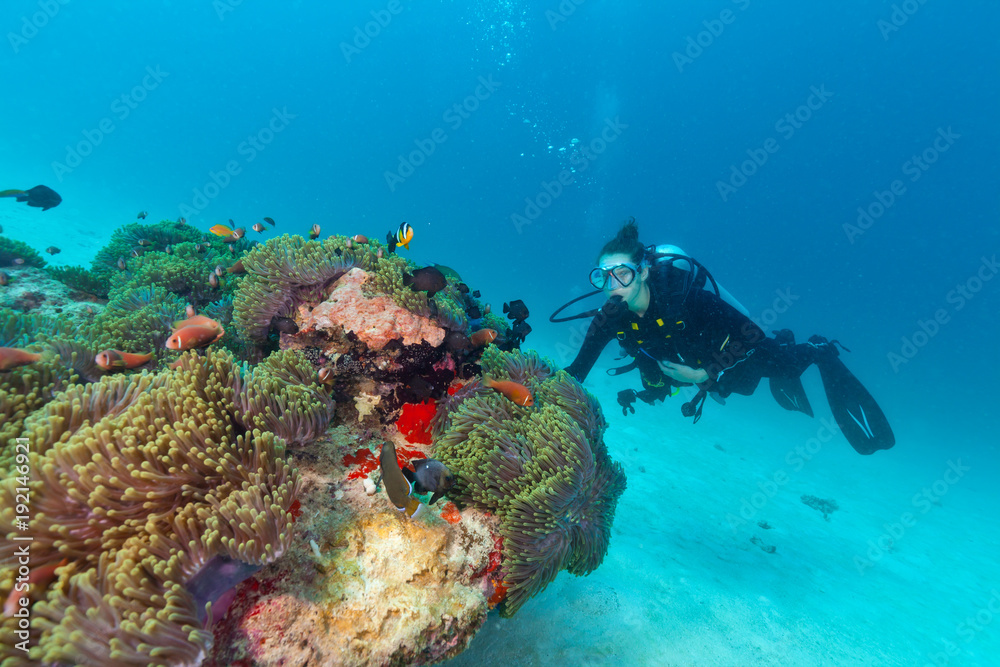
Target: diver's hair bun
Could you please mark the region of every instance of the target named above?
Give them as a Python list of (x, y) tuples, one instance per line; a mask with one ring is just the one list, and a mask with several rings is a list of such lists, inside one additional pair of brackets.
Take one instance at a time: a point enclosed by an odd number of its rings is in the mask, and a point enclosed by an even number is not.
[(613, 239), (605, 244), (600, 253), (598, 260), (605, 255), (618, 254), (627, 254), (635, 264), (641, 263), (645, 255), (645, 248), (639, 241), (638, 227), (634, 217), (628, 217)]

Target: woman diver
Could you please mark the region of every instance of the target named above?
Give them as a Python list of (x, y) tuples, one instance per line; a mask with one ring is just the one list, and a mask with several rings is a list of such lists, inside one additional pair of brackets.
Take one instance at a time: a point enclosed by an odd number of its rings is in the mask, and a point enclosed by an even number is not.
[(732, 393), (751, 395), (763, 377), (769, 377), (772, 394), (782, 407), (812, 416), (812, 410), (799, 377), (813, 362), (818, 366), (833, 414), (843, 434), (861, 455), (892, 447), (895, 441), (886, 417), (869, 393), (839, 359), (838, 343), (815, 335), (807, 343), (795, 344), (791, 330), (780, 330), (770, 339), (749, 317), (745, 308), (716, 283), (704, 267), (672, 246), (646, 247), (639, 242), (636, 222), (631, 218), (603, 248), (589, 282), (608, 299), (599, 310), (564, 318), (550, 317), (553, 322), (594, 315), (580, 351), (566, 370), (582, 383), (606, 345), (615, 338), (634, 361), (625, 367), (609, 370), (613, 375), (639, 368), (643, 391), (626, 390), (619, 393), (618, 401), (627, 415), (637, 397), (650, 404), (673, 394), (673, 387), (697, 385), (700, 392), (681, 408), (684, 415), (700, 419), (706, 395), (721, 402)]

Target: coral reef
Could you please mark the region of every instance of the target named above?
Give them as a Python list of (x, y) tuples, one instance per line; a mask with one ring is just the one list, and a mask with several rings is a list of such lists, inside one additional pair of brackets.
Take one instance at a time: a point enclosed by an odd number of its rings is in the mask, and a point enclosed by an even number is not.
[(533, 353), (504, 353), (492, 346), (482, 355), (482, 369), (492, 377), (521, 383), (534, 393), (535, 408), (521, 407), (475, 381), (443, 401), (433, 425), (437, 457), (451, 469), (458, 481), (449, 495), (460, 503), (497, 513), (504, 545), (503, 584), (508, 591), (501, 612), (506, 617), (513, 615), (526, 601), (546, 587), (562, 568), (576, 575), (585, 575), (600, 565), (608, 546), (616, 502), (626, 486), (623, 468), (609, 458), (602, 437), (606, 424), (597, 402), (565, 371), (557, 371)]
[(45, 270), (52, 278), (62, 283), (82, 296), (98, 299), (107, 298), (110, 287), (110, 280), (106, 277), (98, 275), (80, 266), (69, 266), (67, 267), (50, 267)]
[(444, 341), (445, 331), (429, 318), (418, 315), (398, 305), (387, 296), (366, 296), (361, 290), (369, 275), (359, 268), (352, 268), (336, 281), (328, 299), (303, 316), (300, 328), (304, 333), (316, 329), (326, 330), (338, 326), (348, 333), (352, 333), (370, 350), (381, 350), (389, 341), (398, 340), (404, 345), (412, 345), (425, 342), (434, 347), (438, 346)]
[[(491, 520), (473, 508), (458, 515), (453, 506), (435, 508), (454, 513), (455, 524), (429, 513), (429, 517), (411, 521), (393, 509), (383, 491), (369, 497), (361, 480), (350, 478), (355, 457), (341, 465), (345, 453), (359, 447), (357, 431), (340, 426), (332, 431), (332, 439), (314, 442), (304, 450), (302, 512), (287, 556), (241, 586), (226, 618), (216, 628), (216, 646), (205, 667), (237, 665), (324, 664), (351, 667), (432, 663), (461, 653), (485, 619), (489, 604), (483, 588), (498, 557)], [(363, 451), (378, 448), (378, 441), (361, 440)]]
[[(210, 351), (202, 358), (188, 353), (177, 370), (158, 373), (108, 377), (96, 383), (71, 386), (25, 420), (23, 433), (28, 451), (15, 457), (17, 476), (7, 475), (0, 483), (0, 563), (0, 592), (7, 595), (14, 585), (16, 537), (26, 529), (15, 520), (15, 496), (25, 481), (32, 499), (30, 563), (31, 571), (58, 566), (55, 580), (46, 591), (31, 591), (30, 659), (14, 648), (19, 620), (7, 616), (0, 625), (0, 645), (5, 664), (146, 665), (199, 664), (213, 642), (200, 619), (216, 600), (185, 588), (200, 572), (218, 580), (226, 570), (216, 571), (220, 563), (242, 563), (230, 584), (259, 566), (276, 561), (290, 545), (300, 477), (285, 459), (285, 441), (274, 434), (246, 427), (294, 403), (281, 386), (265, 400), (240, 407), (238, 397), (247, 385), (235, 381), (243, 376), (228, 353)], [(294, 382), (297, 364), (281, 358), (270, 372)]]

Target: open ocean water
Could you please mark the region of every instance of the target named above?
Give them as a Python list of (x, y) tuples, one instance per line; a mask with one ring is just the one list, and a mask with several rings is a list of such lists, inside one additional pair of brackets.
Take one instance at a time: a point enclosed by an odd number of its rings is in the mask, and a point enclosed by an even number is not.
[[(607, 377), (615, 352), (610, 345), (587, 381), (612, 423), (605, 438), (628, 476), (605, 563), (586, 579), (561, 575), (511, 621), (493, 616), (456, 665), (1000, 665), (998, 438), (1000, 183), (1000, 4), (932, 1), (806, 3), (727, 0), (658, 3), (569, 0), (542, 2), (120, 2), (7, 0), (1, 13), (0, 189), (49, 185), (65, 200), (48, 212), (0, 199), (2, 233), (38, 248), (60, 246), (50, 265), (88, 265), (115, 229), (146, 209), (150, 221), (183, 217), (200, 228), (270, 216), (279, 223), (259, 240), (321, 224), (324, 232), (381, 237), (405, 220), (416, 230), (410, 258), (452, 266), (494, 305), (522, 298), (533, 312), (527, 346), (566, 366), (580, 345), (580, 326), (546, 323), (549, 312), (591, 289), (586, 279), (602, 243), (634, 215), (644, 243), (674, 243), (703, 262), (764, 327), (837, 338), (852, 350), (842, 358), (882, 405), (897, 435), (895, 448), (862, 458), (839, 436), (813, 446), (828, 410), (815, 369), (804, 376), (817, 418), (781, 411), (763, 385), (753, 397), (732, 396), (725, 407), (709, 402), (697, 426), (681, 416), (678, 399), (623, 416), (614, 399), (620, 389), (639, 386), (637, 374)], [(840, 509), (827, 520), (800, 502), (802, 494), (837, 499)]]

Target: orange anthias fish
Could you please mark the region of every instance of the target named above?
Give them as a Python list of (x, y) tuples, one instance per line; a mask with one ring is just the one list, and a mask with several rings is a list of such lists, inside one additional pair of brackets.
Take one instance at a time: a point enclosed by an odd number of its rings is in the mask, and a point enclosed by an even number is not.
[(489, 328), (485, 328), (472, 333), (470, 339), (473, 345), (477, 347), (481, 347), (487, 345), (495, 340), (498, 334), (494, 329)]
[(233, 234), (233, 230), (225, 225), (221, 224), (217, 224), (208, 229), (211, 233), (217, 236), (224, 237), (228, 237)]
[(224, 330), (221, 326), (217, 328), (193, 325), (175, 330), (164, 346), (168, 349), (183, 351), (207, 346), (219, 340), (224, 334)]
[(152, 358), (152, 354), (135, 354), (123, 352), (116, 350), (111, 349), (100, 352), (95, 358), (95, 362), (98, 366), (107, 371), (111, 371), (129, 369), (133, 369), (148, 363)]
[(511, 381), (499, 381), (486, 378), (482, 381), (484, 385), (493, 389), (518, 405), (529, 407), (534, 405), (534, 399), (532, 394), (529, 389), (522, 384)]
[(6, 372), (18, 367), (27, 365), (41, 360), (42, 355), (15, 348), (0, 347), (0, 372)]

